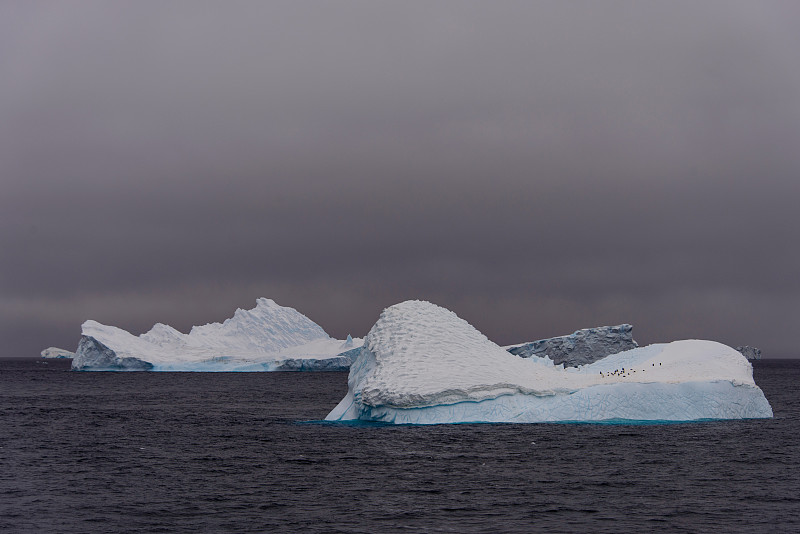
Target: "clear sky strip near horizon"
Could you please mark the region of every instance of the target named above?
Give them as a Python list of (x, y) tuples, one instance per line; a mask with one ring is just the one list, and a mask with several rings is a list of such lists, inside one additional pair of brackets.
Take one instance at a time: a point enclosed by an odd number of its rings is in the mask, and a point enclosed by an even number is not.
[(412, 297), (431, 301), (456, 312), (500, 345), (571, 333), (578, 328), (630, 322), (640, 343), (696, 338), (761, 347), (765, 357), (800, 356), (794, 345), (800, 307), (800, 3), (771, 0), (690, 2), (198, 2), (6, 2), (0, 11), (0, 356), (34, 356), (51, 344), (74, 350), (83, 320), (92, 319), (140, 333), (161, 321), (186, 332), (192, 325), (223, 320), (263, 296), (299, 310), (336, 337), (363, 336), (385, 307)]

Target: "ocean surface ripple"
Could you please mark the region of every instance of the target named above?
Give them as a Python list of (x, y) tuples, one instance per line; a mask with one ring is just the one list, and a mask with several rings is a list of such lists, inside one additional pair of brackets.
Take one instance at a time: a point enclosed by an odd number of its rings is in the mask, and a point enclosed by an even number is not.
[(775, 419), (655, 425), (541, 424), (517, 425), (362, 426), (318, 423), (347, 391), (347, 373), (69, 373), (67, 361), (0, 360), (0, 532), (365, 532), (646, 532), (800, 532), (800, 403), (795, 388), (800, 378), (800, 360), (764, 360), (754, 363), (756, 380), (774, 409)]

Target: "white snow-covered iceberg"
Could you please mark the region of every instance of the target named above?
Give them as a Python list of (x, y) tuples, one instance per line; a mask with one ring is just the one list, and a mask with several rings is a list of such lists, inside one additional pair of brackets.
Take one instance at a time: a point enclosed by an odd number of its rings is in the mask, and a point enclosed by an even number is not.
[(55, 347), (50, 347), (41, 351), (41, 357), (45, 359), (70, 359), (74, 357), (75, 353), (67, 350)]
[(337, 340), (330, 337), (321, 327), (293, 308), (283, 307), (269, 299), (259, 298), (254, 309), (247, 310), (237, 309), (232, 318), (222, 322), (193, 327), (188, 335), (160, 322), (143, 335), (136, 336), (122, 329), (89, 320), (82, 324), (82, 336), (72, 364), (73, 370), (141, 370), (164, 371), (264, 371), (287, 370), (348, 370), (355, 353), (351, 351), (364, 341), (358, 339)]
[(408, 301), (386, 308), (364, 340), (364, 344), (350, 369), (347, 395), (325, 418), (330, 421), (360, 420), (402, 424), (423, 424), (479, 422), (660, 421), (681, 421), (772, 417), (771, 407), (752, 379), (752, 366), (743, 355), (729, 347), (712, 341), (686, 340), (637, 348), (611, 355), (591, 364), (565, 368), (541, 358), (522, 359), (501, 348), (451, 311), (424, 301)]

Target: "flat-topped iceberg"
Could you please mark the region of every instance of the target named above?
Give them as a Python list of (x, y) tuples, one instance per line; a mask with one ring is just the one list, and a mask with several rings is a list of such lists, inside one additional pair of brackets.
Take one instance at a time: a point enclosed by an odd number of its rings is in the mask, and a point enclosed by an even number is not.
[(453, 312), (424, 301), (407, 301), (385, 309), (364, 340), (364, 344), (350, 369), (347, 395), (325, 419), (332, 421), (362, 420), (401, 424), (424, 424), (478, 422), (681, 421), (772, 417), (771, 407), (753, 380), (751, 365), (741, 353), (714, 341), (686, 340), (631, 349), (576, 368), (555, 366), (548, 360), (515, 356), (492, 342)]
[(348, 370), (355, 353), (344, 353), (360, 345), (362, 340), (349, 338), (344, 341), (331, 338), (321, 327), (293, 308), (283, 307), (269, 299), (259, 298), (254, 309), (246, 310), (238, 309), (231, 318), (223, 322), (193, 327), (187, 335), (165, 324), (157, 324), (144, 334), (136, 336), (122, 329), (89, 320), (82, 324), (82, 336), (71, 366), (77, 370), (217, 371), (329, 370)]
[(55, 347), (49, 347), (41, 351), (41, 357), (45, 359), (70, 359), (74, 357), (75, 353), (67, 350)]

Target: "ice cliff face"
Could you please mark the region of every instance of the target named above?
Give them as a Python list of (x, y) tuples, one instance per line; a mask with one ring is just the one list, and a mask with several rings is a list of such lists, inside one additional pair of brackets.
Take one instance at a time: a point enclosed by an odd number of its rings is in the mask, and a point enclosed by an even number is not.
[(82, 338), (73, 362), (73, 370), (233, 371), (298, 370), (346, 370), (351, 359), (337, 356), (360, 342), (355, 340), (344, 341), (332, 339), (321, 327), (293, 308), (283, 307), (268, 299), (260, 298), (253, 309), (236, 311), (233, 317), (223, 322), (193, 327), (189, 334), (184, 334), (169, 326), (159, 323), (142, 336), (135, 336), (124, 330), (87, 320), (82, 326)]
[(55, 347), (50, 347), (41, 351), (41, 357), (47, 359), (66, 359), (73, 358), (75, 354), (73, 352)]
[(520, 358), (502, 349), (452, 312), (427, 302), (408, 301), (386, 309), (368, 334), (350, 370), (347, 395), (328, 416), (327, 420), (340, 421), (357, 419), (392, 423), (511, 422), (633, 420), (687, 420), (772, 417), (771, 408), (752, 378), (752, 367), (743, 356), (731, 348), (715, 342), (691, 340), (649, 346), (620, 352), (579, 368), (555, 366), (541, 358)]
[(276, 371), (348, 371), (354, 359), (346, 352), (334, 357), (320, 359), (307, 357), (308, 358), (289, 358), (278, 362), (269, 370)]
[(636, 348), (638, 344), (632, 338), (632, 327), (629, 323), (616, 326), (609, 326), (585, 329), (579, 330), (570, 335), (540, 340), (506, 348), (509, 352), (524, 358), (537, 357), (547, 357), (557, 365), (562, 364), (566, 367), (576, 367), (592, 363), (609, 355)]
[(152, 369), (153, 364), (135, 357), (125, 356), (120, 356), (107, 346), (92, 337), (84, 335), (81, 338), (72, 366), (73, 370), (105, 370), (128, 371), (146, 371)]

